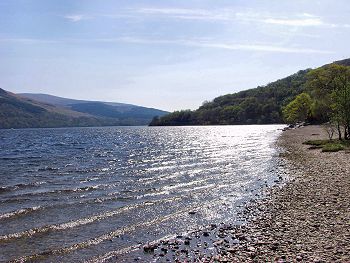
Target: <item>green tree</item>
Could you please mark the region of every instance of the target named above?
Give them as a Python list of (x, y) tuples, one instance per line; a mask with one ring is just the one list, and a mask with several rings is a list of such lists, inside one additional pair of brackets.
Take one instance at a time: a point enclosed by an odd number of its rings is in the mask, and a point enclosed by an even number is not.
[(159, 117), (160, 116), (154, 116), (152, 120), (149, 125), (150, 126), (157, 126), (158, 125), (160, 120)]
[(344, 130), (344, 138), (349, 140), (350, 126), (350, 67), (336, 64), (332, 64), (327, 66), (313, 70), (308, 75), (307, 86), (315, 100), (313, 108), (313, 115), (321, 117), (323, 121), (328, 121), (330, 120), (336, 123), (338, 132), (339, 139), (342, 139), (342, 126)]
[(305, 93), (301, 93), (283, 109), (283, 115), (287, 123), (293, 123), (293, 124), (300, 121), (304, 121), (308, 119), (310, 115), (311, 111), (312, 100), (309, 94)]

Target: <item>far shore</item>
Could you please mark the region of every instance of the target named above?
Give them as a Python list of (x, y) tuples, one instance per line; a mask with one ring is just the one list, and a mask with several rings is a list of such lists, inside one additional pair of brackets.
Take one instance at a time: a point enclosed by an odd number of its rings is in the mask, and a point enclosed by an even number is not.
[[(324, 153), (319, 149), (309, 149), (309, 146), (301, 143), (313, 139), (327, 139), (326, 132), (319, 126), (308, 126), (284, 131), (277, 142), (277, 146), (282, 148), (281, 158), (287, 172), (281, 183), (270, 189), (264, 198), (247, 206), (241, 216), (248, 218), (248, 223), (241, 225), (212, 225), (205, 229), (169, 240), (163, 240), (155, 244), (148, 244), (143, 247), (145, 259), (150, 259), (162, 262), (170, 261), (175, 262), (317, 262), (350, 262), (350, 168), (349, 155), (343, 151), (332, 153)], [(142, 257), (134, 259), (142, 261)]]

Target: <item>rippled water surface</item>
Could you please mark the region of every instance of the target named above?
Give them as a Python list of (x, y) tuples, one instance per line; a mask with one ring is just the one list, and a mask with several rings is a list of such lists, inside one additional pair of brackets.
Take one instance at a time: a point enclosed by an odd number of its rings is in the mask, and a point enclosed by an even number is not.
[(238, 204), (255, 194), (254, 190), (265, 184), (270, 184), (276, 177), (277, 151), (274, 144), (282, 126), (270, 125), (268, 126), (220, 126), (198, 127), (124, 127), (6, 130), (0, 132), (0, 261), (7, 261), (13, 259), (22, 259), (52, 262), (74, 262), (107, 257), (111, 253), (121, 253), (126, 252), (135, 245), (185, 231), (207, 223), (235, 221)]

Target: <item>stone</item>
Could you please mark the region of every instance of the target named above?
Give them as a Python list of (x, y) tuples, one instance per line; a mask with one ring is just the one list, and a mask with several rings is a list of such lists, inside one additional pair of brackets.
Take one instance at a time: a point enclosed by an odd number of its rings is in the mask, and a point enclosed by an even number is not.
[(148, 244), (143, 247), (144, 252), (149, 253), (153, 253), (154, 251), (158, 246), (155, 244)]

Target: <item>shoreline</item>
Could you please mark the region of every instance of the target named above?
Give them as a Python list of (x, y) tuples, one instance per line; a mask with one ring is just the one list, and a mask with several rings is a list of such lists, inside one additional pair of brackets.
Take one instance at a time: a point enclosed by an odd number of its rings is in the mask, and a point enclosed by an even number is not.
[(283, 152), (280, 156), (286, 165), (287, 174), (285, 178), (281, 178), (280, 182), (268, 189), (262, 198), (248, 203), (241, 213), (242, 218), (247, 219), (247, 224), (237, 225), (222, 224), (209, 226), (196, 232), (184, 235), (179, 235), (175, 238), (145, 245), (143, 249), (144, 257), (135, 257), (135, 261), (148, 259), (159, 262), (285, 262), (350, 262), (350, 167), (349, 156), (344, 151), (333, 153), (323, 153), (319, 150), (309, 150), (307, 145), (302, 144), (305, 140), (326, 138), (325, 132), (318, 126), (308, 126), (300, 128), (284, 131), (278, 139), (275, 146), (283, 148)]
[(278, 146), (284, 148), (284, 153), (280, 155), (286, 162), (290, 175), (289, 180), (281, 187), (272, 187), (267, 197), (259, 202), (258, 207), (261, 212), (259, 216), (248, 223), (243, 230), (248, 240), (236, 248), (236, 252), (224, 257), (220, 256), (217, 261), (252, 262), (350, 262), (350, 169), (349, 156), (343, 151), (332, 153), (324, 153), (319, 149), (309, 150), (309, 146), (301, 144), (307, 140), (327, 138), (324, 130), (319, 126), (308, 126), (284, 131), (277, 142)]

